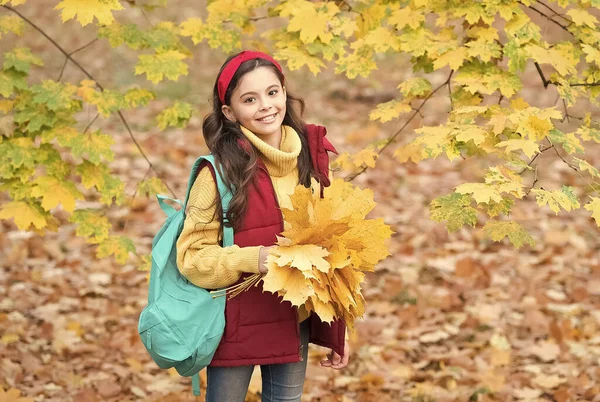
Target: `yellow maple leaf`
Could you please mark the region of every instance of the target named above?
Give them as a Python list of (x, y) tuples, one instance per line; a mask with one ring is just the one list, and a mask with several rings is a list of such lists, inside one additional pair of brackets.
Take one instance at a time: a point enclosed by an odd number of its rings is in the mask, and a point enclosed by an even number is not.
[(344, 319), (349, 327), (353, 327), (355, 319), (364, 315), (365, 304), (360, 285), (365, 276), (363, 271), (372, 271), (376, 263), (390, 254), (384, 241), (391, 236), (392, 232), (382, 219), (364, 219), (375, 205), (372, 190), (362, 190), (340, 179), (335, 179), (326, 190), (323, 199), (299, 185), (290, 197), (293, 209), (283, 209), (285, 223), (290, 229), (284, 231), (267, 259), (268, 273), (263, 279), (263, 289), (278, 294), (298, 306), (304, 303), (308, 311), (313, 311), (323, 320), (329, 322), (335, 318)]
[(412, 110), (411, 105), (398, 100), (393, 100), (388, 102), (382, 103), (377, 105), (376, 109), (370, 112), (369, 117), (370, 120), (379, 120), (383, 123), (399, 117), (403, 113), (409, 112)]
[(0, 210), (0, 219), (5, 219), (14, 218), (14, 222), (20, 230), (29, 230), (31, 225), (39, 230), (47, 226), (47, 221), (43, 211), (39, 206), (35, 206), (23, 201), (12, 201), (3, 205)]
[(396, 149), (393, 156), (402, 163), (412, 160), (416, 164), (425, 158), (422, 151), (422, 147), (418, 144), (411, 142)]
[(439, 69), (445, 66), (445, 65), (449, 65), (453, 70), (457, 70), (461, 66), (463, 65), (465, 61), (469, 58), (469, 50), (465, 47), (457, 47), (459, 48), (452, 49), (446, 52), (435, 59), (434, 64), (434, 69)]
[(274, 261), (280, 266), (288, 265), (291, 267), (298, 268), (302, 273), (312, 271), (313, 266), (323, 272), (327, 272), (330, 267), (329, 263), (323, 258), (330, 254), (329, 252), (321, 247), (314, 245), (292, 245), (287, 247), (278, 247), (272, 252), (280, 256)]
[(528, 135), (529, 139), (535, 141), (543, 140), (545, 136), (548, 135), (553, 126), (549, 119), (543, 119), (539, 118), (534, 115), (530, 115), (521, 127), (521, 132)]
[(334, 2), (329, 3), (319, 2), (314, 3), (304, 0), (292, 0), (283, 4), (280, 9), (280, 16), (290, 18), (287, 30), (291, 32), (300, 32), (300, 39), (305, 43), (312, 43), (318, 38), (325, 44), (329, 43), (333, 38), (333, 34), (330, 32), (329, 23), (340, 10)]
[(321, 321), (331, 323), (334, 319), (336, 315), (335, 309), (331, 304), (324, 302), (317, 297), (312, 296), (308, 298), (305, 304), (307, 311), (313, 311), (320, 317)]
[(77, 19), (81, 24), (83, 26), (93, 22), (95, 17), (101, 25), (111, 25), (114, 20), (112, 13), (113, 10), (121, 10), (125, 8), (120, 4), (118, 0), (62, 0), (54, 9), (62, 10), (61, 17), (63, 22), (73, 18), (77, 15)]
[(5, 5), (9, 3), (10, 3), (14, 6), (16, 6), (24, 4), (27, 0), (1, 0), (0, 3), (0, 5)]
[(587, 203), (584, 207), (587, 210), (592, 212), (592, 216), (595, 220), (598, 227), (599, 226), (600, 228), (600, 198), (596, 197), (590, 197), (591, 201)]
[(539, 145), (536, 141), (523, 139), (509, 139), (511, 140), (502, 141), (497, 144), (496, 143), (496, 147), (505, 147), (505, 153), (509, 153), (516, 150), (522, 150), (524, 154), (530, 158), (537, 153), (539, 153)]
[(299, 306), (307, 301), (308, 297), (314, 295), (314, 291), (309, 285), (305, 277), (301, 271), (284, 266), (280, 267), (276, 262), (276, 255), (269, 254), (266, 264), (269, 272), (262, 278), (264, 290), (282, 295), (284, 300), (290, 301), (292, 305)]
[(478, 203), (489, 203), (490, 201), (497, 202), (502, 202), (502, 196), (495, 187), (486, 183), (465, 183), (456, 187), (456, 193), (463, 194), (472, 194), (473, 199)]
[(594, 16), (585, 10), (581, 9), (572, 8), (566, 12), (572, 19), (574, 23), (578, 26), (586, 25), (592, 28), (595, 28), (598, 21)]
[(34, 182), (35, 186), (31, 191), (31, 195), (35, 197), (41, 197), (42, 201), (41, 205), (47, 211), (61, 204), (67, 212), (74, 212), (76, 201), (78, 199), (83, 199), (83, 195), (79, 192), (73, 183), (58, 179), (51, 176), (43, 176), (38, 178)]

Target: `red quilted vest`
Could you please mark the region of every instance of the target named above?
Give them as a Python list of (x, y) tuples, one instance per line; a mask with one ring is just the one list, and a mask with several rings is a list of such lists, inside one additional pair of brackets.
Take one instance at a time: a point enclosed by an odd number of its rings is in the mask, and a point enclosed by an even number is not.
[[(257, 286), (253, 286), (248, 290), (227, 301), (225, 309), (226, 323), (223, 337), (210, 365), (216, 367), (289, 363), (301, 361), (300, 338), (297, 308), (273, 293), (263, 291), (262, 282)], [(283, 219), (272, 183), (265, 166), (260, 161), (255, 184), (249, 188), (247, 213), (244, 218), (241, 228), (234, 232), (234, 244), (241, 246), (268, 246), (276, 244), (276, 238), (283, 230)], [(328, 176), (328, 151), (337, 152), (325, 137), (326, 131), (323, 126), (307, 125), (306, 130), (312, 162), (321, 190), (330, 184)], [(330, 324), (322, 322), (313, 312), (310, 317), (310, 337), (309, 342), (330, 348), (343, 356), (346, 326), (342, 320), (337, 320)], [(244, 274), (238, 283), (242, 281), (251, 274)]]

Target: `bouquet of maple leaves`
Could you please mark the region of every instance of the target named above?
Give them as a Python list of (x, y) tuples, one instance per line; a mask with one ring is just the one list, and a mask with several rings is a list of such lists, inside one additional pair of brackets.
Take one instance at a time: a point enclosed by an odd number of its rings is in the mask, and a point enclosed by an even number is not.
[(334, 318), (343, 318), (349, 328), (353, 328), (355, 320), (363, 316), (366, 302), (361, 293), (361, 287), (366, 271), (373, 271), (376, 264), (390, 254), (385, 242), (393, 232), (381, 219), (366, 219), (366, 215), (374, 208), (373, 193), (370, 189), (362, 190), (340, 179), (336, 179), (325, 191), (323, 199), (301, 184), (291, 196), (292, 209), (282, 208), (286, 228), (267, 258), (268, 273), (262, 276), (264, 290), (276, 293), (296, 306), (305, 305), (307, 311), (316, 313), (324, 322), (332, 322)]

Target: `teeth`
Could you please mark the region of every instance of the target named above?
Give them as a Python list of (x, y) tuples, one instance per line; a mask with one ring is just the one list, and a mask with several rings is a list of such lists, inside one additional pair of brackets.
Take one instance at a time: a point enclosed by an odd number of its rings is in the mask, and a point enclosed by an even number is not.
[(274, 120), (276, 114), (272, 114), (274, 115), (271, 115), (261, 119), (258, 119), (258, 121), (266, 122), (267, 121)]

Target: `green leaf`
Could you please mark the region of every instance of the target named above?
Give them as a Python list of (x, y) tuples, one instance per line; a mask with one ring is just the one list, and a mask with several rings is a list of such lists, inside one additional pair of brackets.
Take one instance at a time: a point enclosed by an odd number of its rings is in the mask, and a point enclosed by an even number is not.
[(34, 203), (22, 201), (12, 201), (7, 203), (6, 203), (0, 207), (0, 219), (8, 219), (13, 218), (15, 223), (20, 230), (30, 230), (31, 225), (37, 229), (41, 229), (47, 226), (47, 215), (37, 203)]
[(592, 176), (600, 178), (600, 171), (588, 162), (582, 159), (581, 159), (574, 157), (573, 159), (575, 163), (577, 163), (580, 170), (583, 171), (588, 171)]
[(431, 219), (437, 222), (447, 221), (447, 228), (449, 232), (454, 232), (458, 230), (465, 224), (475, 226), (477, 219), (477, 210), (471, 206), (472, 200), (470, 196), (453, 193), (448, 195), (439, 197), (433, 200), (430, 204)]
[(491, 217), (495, 217), (501, 215), (508, 215), (514, 203), (513, 199), (503, 198), (501, 202), (495, 202), (491, 201), (487, 203), (486, 213)]
[(575, 135), (574, 133), (564, 133), (557, 129), (552, 129), (549, 134), (549, 137), (553, 144), (560, 144), (567, 153), (571, 154), (575, 153), (580, 154), (584, 154), (584, 149), (579, 139)]
[(155, 99), (155, 94), (149, 90), (143, 89), (135, 88), (127, 91), (124, 97), (125, 101), (129, 107), (135, 108), (148, 105), (149, 101)]
[(16, 48), (11, 51), (4, 53), (4, 61), (3, 66), (5, 70), (11, 69), (11, 68), (19, 72), (25, 73), (29, 73), (30, 67), (32, 65), (42, 66), (43, 63), (42, 59), (32, 54), (29, 48)]
[(34, 95), (33, 102), (37, 104), (42, 104), (52, 111), (56, 111), (60, 109), (69, 109), (71, 105), (72, 101), (71, 97), (75, 94), (77, 88), (73, 85), (69, 83), (65, 84), (51, 80), (46, 80), (40, 85), (35, 85), (31, 87), (31, 91)]
[(98, 164), (102, 161), (103, 158), (108, 161), (112, 161), (114, 159), (114, 155), (110, 147), (114, 144), (114, 140), (110, 135), (101, 133), (99, 130), (78, 135), (72, 138), (70, 142), (67, 145), (71, 148), (72, 152), (75, 157), (83, 157), (87, 154), (87, 159), (93, 163)]
[(100, 202), (106, 205), (111, 205), (113, 202), (118, 205), (121, 205), (124, 199), (124, 183), (118, 178), (113, 176), (105, 177), (103, 187), (100, 194), (101, 195)]
[(164, 183), (161, 179), (154, 177), (140, 182), (137, 187), (137, 192), (141, 195), (148, 197), (154, 196), (157, 194), (164, 194), (168, 191)]
[(488, 221), (485, 225), (483, 229), (490, 238), (495, 241), (501, 241), (506, 237), (508, 237), (510, 242), (516, 247), (520, 248), (526, 243), (533, 247), (535, 242), (531, 235), (527, 232), (524, 229), (520, 224), (514, 221), (510, 221), (506, 222), (502, 221)]
[(12, 138), (4, 142), (0, 143), (0, 154), (3, 155), (3, 164), (9, 163), (15, 169), (20, 167), (31, 168), (36, 166), (38, 155), (38, 149), (34, 147), (33, 139), (26, 137), (21, 137), (19, 138)]
[(169, 126), (183, 128), (187, 125), (192, 114), (192, 107), (189, 103), (185, 102), (178, 101), (172, 106), (162, 111), (157, 117), (157, 121), (158, 127), (162, 130)]
[(4, 97), (11, 97), (15, 89), (27, 89), (26, 74), (11, 69), (7, 71), (0, 71), (0, 94)]
[(135, 254), (135, 247), (131, 239), (124, 236), (110, 236), (105, 239), (99, 244), (96, 254), (97, 258), (102, 258), (113, 255), (119, 264), (124, 265), (127, 261), (130, 252)]
[(422, 78), (411, 78), (398, 85), (398, 89), (401, 91), (402, 95), (406, 98), (423, 97), (428, 95), (432, 90), (432, 86), (429, 80)]
[(85, 238), (88, 243), (96, 244), (102, 242), (108, 238), (111, 225), (107, 217), (105, 216), (99, 211), (91, 209), (78, 209), (73, 213), (69, 219), (70, 222), (77, 223), (76, 235)]
[(176, 82), (181, 75), (188, 75), (188, 65), (181, 61), (188, 56), (179, 51), (173, 50), (164, 52), (155, 54), (156, 55), (141, 55), (135, 69), (135, 75), (145, 74), (147, 75), (147, 79), (156, 84), (161, 81), (165, 77)]
[(45, 105), (38, 104), (38, 105), (32, 103), (14, 113), (14, 122), (24, 126), (21, 129), (28, 132), (33, 133), (40, 131), (44, 127), (52, 127), (57, 123), (58, 119), (56, 113), (49, 111)]
[(532, 191), (536, 196), (536, 201), (539, 206), (543, 206), (548, 205), (549, 208), (557, 214), (560, 210), (561, 207), (567, 211), (571, 211), (580, 207), (578, 199), (574, 193), (572, 187), (563, 185), (560, 190), (549, 191), (542, 189), (533, 189)]
[(89, 189), (95, 186), (100, 192), (103, 190), (107, 177), (111, 177), (109, 169), (106, 165), (102, 164), (95, 164), (85, 160), (81, 164), (76, 167), (76, 171), (81, 177), (82, 183), (85, 188)]

